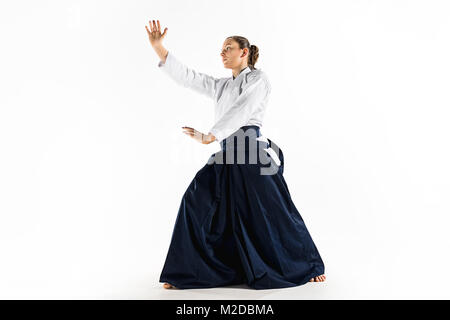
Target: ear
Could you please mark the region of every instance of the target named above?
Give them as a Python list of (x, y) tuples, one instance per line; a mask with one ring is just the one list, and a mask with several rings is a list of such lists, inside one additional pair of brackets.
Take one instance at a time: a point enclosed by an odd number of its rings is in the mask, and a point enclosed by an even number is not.
[(244, 50), (243, 53), (242, 57), (248, 56), (249, 52), (249, 49), (247, 48), (242, 49)]

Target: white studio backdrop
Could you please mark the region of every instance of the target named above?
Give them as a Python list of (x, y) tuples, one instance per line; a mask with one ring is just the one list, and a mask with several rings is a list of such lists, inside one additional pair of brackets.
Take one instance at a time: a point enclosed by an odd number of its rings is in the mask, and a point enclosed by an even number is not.
[[(450, 214), (449, 130), (450, 84), (450, 3), (446, 1), (55, 1), (1, 1), (0, 11), (0, 299), (118, 298), (123, 299), (221, 298), (266, 299), (448, 299), (450, 259), (448, 255)], [(182, 133), (184, 124), (206, 133), (214, 120), (213, 101), (174, 83), (156, 67), (159, 61), (148, 40), (145, 25), (152, 19), (159, 19), (162, 29), (169, 28), (163, 45), (190, 68), (216, 76), (232, 76), (221, 64), (220, 51), (227, 35), (243, 35), (260, 48), (260, 58), (255, 66), (267, 72), (273, 88), (261, 133), (282, 147), (285, 157), (285, 176), (294, 201), (324, 260), (327, 282), (284, 289), (256, 291), (250, 289), (166, 290), (158, 282), (182, 196), (196, 173), (220, 147), (217, 142), (203, 146)]]

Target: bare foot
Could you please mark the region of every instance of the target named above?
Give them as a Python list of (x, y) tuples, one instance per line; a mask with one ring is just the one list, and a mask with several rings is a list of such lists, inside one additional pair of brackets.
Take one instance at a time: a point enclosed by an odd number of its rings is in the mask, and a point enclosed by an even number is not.
[(165, 289), (169, 289), (174, 288), (176, 289), (176, 287), (168, 283), (164, 283), (163, 286)]
[(326, 278), (325, 275), (321, 275), (310, 279), (309, 282), (321, 282), (325, 281)]

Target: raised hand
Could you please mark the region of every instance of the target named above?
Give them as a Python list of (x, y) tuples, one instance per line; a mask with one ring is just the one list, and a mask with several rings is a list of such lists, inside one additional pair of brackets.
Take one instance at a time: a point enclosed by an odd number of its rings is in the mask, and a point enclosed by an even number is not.
[(149, 21), (150, 31), (147, 26), (147, 24), (145, 27), (147, 31), (151, 45), (154, 47), (161, 44), (163, 40), (167, 33), (168, 28), (167, 27), (164, 29), (164, 33), (161, 34), (161, 29), (160, 25), (159, 20), (156, 20), (156, 24), (154, 19)]
[(215, 141), (215, 139), (214, 135), (210, 134), (204, 134), (198, 131), (193, 128), (184, 126), (184, 127), (181, 128), (185, 131), (182, 132), (188, 135), (197, 141), (203, 144), (208, 144)]

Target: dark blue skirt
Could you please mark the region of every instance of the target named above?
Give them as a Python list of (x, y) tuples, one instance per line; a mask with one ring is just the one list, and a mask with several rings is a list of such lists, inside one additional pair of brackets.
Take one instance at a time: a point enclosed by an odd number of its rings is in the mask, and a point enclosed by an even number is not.
[[(180, 289), (197, 288), (207, 288), (243, 284), (255, 289), (267, 289), (297, 286), (307, 283), (311, 278), (324, 274), (324, 265), (320, 255), (301, 217), (292, 200), (286, 183), (283, 177), (284, 159), (281, 149), (269, 139), (262, 137), (259, 126), (244, 126), (224, 140), (220, 142), (221, 150), (211, 155), (204, 167), (199, 170), (183, 195), (173, 231), (170, 245), (159, 282), (167, 282)], [(272, 156), (267, 150), (272, 149)]]

